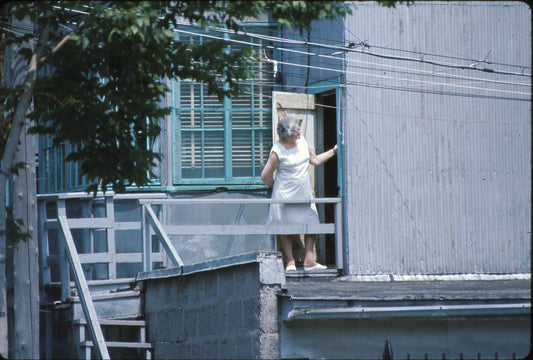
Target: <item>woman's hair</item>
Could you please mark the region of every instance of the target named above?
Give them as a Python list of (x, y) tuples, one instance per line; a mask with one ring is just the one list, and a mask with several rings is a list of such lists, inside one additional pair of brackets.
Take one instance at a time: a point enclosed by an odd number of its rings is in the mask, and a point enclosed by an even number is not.
[(293, 117), (287, 116), (289, 117), (284, 117), (279, 120), (277, 127), (277, 134), (278, 134), (280, 138), (284, 138), (290, 136), (292, 131), (292, 128), (297, 124), (299, 124), (300, 120), (294, 117)]

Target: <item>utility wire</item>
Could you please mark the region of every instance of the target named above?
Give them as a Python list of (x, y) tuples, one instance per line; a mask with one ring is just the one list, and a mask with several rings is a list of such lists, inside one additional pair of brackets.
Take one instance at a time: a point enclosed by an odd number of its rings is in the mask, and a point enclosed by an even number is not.
[[(347, 46), (332, 45), (299, 40), (293, 40), (247, 32), (237, 31), (236, 35), (245, 35), (253, 38), (257, 38), (273, 42), (295, 45), (308, 46), (312, 46), (340, 51), (344, 51), (357, 53), (388, 59), (416, 62), (451, 68), (468, 69), (493, 73), (518, 76), (527, 76), (531, 77), (531, 74), (518, 73), (514, 72), (503, 71), (479, 67), (470, 65), (450, 64), (427, 60), (422, 57), (420, 58), (413, 58), (380, 54), (365, 50), (358, 50), (353, 43), (353, 48), (350, 48), (351, 43)], [(235, 34), (235, 31), (212, 27), (211, 30), (219, 32)], [(525, 69), (530, 67), (515, 65), (509, 65)], [(481, 60), (472, 60), (476, 63), (484, 62)], [(185, 24), (191, 26), (187, 23), (183, 23)], [(359, 44), (360, 46), (366, 44)]]
[[(448, 122), (454, 124), (458, 123), (475, 124), (498, 125), (506, 125), (529, 126), (531, 124), (529, 120), (521, 122), (517, 121), (487, 121), (466, 119), (468, 120), (453, 119), (430, 117), (417, 115), (393, 113), (389, 113), (373, 111), (363, 110), (357, 107), (347, 107), (339, 106), (341, 107), (316, 103), (315, 106), (318, 107), (341, 110), (345, 113), (365, 113), (374, 115), (378, 115), (382, 119), (388, 118), (389, 119), (403, 118), (410, 119), (416, 119), (433, 121)], [(262, 96), (273, 99), (273, 96), (263, 94)], [(246, 94), (251, 95), (258, 95), (251, 92), (245, 91)], [(346, 85), (341, 87), (347, 87)], [(313, 88), (312, 86), (308, 88)]]
[(366, 76), (379, 78), (387, 80), (395, 80), (413, 82), (424, 84), (462, 88), (466, 89), (493, 92), (507, 93), (511, 94), (520, 95), (526, 95), (530, 96), (532, 94), (529, 92), (522, 92), (507, 90), (498, 89), (494, 89), (479, 87), (455, 84), (441, 82), (437, 82), (424, 80), (419, 80), (385, 75), (371, 74), (362, 72), (352, 71), (337, 69), (326, 69), (320, 66), (315, 66), (305, 65), (281, 61), (277, 63), (285, 65), (299, 67), (310, 68), (318, 70), (322, 70), (344, 74), (346, 73), (354, 75)]
[[(392, 76), (381, 75), (329, 68), (298, 64), (289, 62), (277, 61), (278, 64), (284, 64), (288, 66), (304, 67), (308, 69), (312, 68), (320, 70), (330, 71), (340, 73), (348, 73), (356, 75), (370, 76), (375, 77), (392, 80), (397, 80), (410, 81), (434, 85), (457, 87), (480, 90), (483, 91), (502, 92), (523, 95), (530, 95), (530, 93), (496, 89), (491, 89), (464, 85), (452, 84), (441, 82), (436, 82), (421, 80), (410, 79), (405, 77), (401, 78)], [(178, 29), (174, 29), (175, 32), (183, 33), (236, 43), (259, 47), (264, 46), (261, 44), (247, 42), (242, 40), (228, 39), (213, 35), (201, 34), (195, 32)], [(266, 48), (299, 53), (303, 55), (310, 53), (308, 52), (295, 50), (275, 47), (267, 44)], [(510, 85), (528, 86), (528, 84), (503, 82), (499, 80), (493, 80), (487, 79), (487, 82), (491, 82)], [(313, 55), (343, 61), (345, 60), (331, 55), (326, 55), (311, 53)], [(456, 77), (468, 80), (485, 81), (485, 79), (456, 76)], [(407, 70), (415, 70), (408, 68), (403, 68)], [(270, 63), (274, 60), (267, 59)]]
[[(457, 75), (451, 75), (442, 73), (438, 73), (431, 71), (397, 66), (384, 64), (378, 64), (370, 62), (352, 59), (345, 59), (332, 55), (327, 55), (315, 53), (311, 53), (303, 51), (291, 49), (272, 47), (274, 46), (266, 46), (266, 47), (286, 52), (290, 52), (305, 55), (312, 55), (323, 58), (329, 59), (340, 60), (345, 61), (349, 63), (355, 63), (371, 65), (377, 65), (385, 67), (383, 68), (388, 68), (400, 70), (406, 70), (419, 73), (421, 73), (416, 75), (423, 75), (434, 76), (442, 74), (442, 76), (446, 76), (448, 78), (454, 78), (468, 80), (489, 82), (501, 84), (523, 86), (531, 86), (531, 82), (525, 83), (521, 83), (487, 79), (472, 77)], [(381, 71), (384, 69), (373, 69), (371, 70)]]

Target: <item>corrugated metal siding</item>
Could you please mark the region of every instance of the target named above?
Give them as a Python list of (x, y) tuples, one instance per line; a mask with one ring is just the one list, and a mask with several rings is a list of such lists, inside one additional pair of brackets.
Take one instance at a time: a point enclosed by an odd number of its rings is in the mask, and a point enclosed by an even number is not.
[[(459, 3), (422, 2), (409, 6), (397, 5), (396, 9), (388, 9), (363, 1), (346, 21), (346, 41), (367, 41), (370, 46), (366, 51), (401, 57), (422, 58), (422, 51), (424, 60), (463, 65), (467, 69), (456, 69), (402, 60), (384, 59), (358, 53), (348, 53), (345, 106), (343, 110), (345, 169), (344, 177), (347, 248), (347, 271), (351, 274), (502, 274), (530, 272), (531, 190), (531, 126), (530, 77), (501, 75), (468, 69), (475, 59), (487, 59), (494, 64), (479, 64), (497, 70), (531, 74), (531, 10), (521, 2)], [(427, 76), (421, 76), (420, 71), (432, 72)], [(503, 64), (521, 65), (525, 68), (507, 66)]]
[(314, 93), (313, 89), (309, 89), (314, 83), (340, 77), (343, 72), (343, 63), (335, 58), (343, 59), (341, 55), (332, 55), (338, 50), (314, 45), (315, 44), (327, 44), (331, 46), (344, 46), (343, 31), (344, 33), (344, 19), (340, 18), (333, 20), (319, 20), (313, 23), (314, 31), (311, 32), (308, 39), (306, 30), (301, 37), (298, 31), (292, 31), (285, 27), (283, 30), (283, 38), (292, 40), (307, 41), (309, 45), (285, 45), (284, 48), (290, 48), (291, 51), (280, 51), (282, 65), (283, 83), (285, 86), (284, 91), (292, 91), (302, 93)]

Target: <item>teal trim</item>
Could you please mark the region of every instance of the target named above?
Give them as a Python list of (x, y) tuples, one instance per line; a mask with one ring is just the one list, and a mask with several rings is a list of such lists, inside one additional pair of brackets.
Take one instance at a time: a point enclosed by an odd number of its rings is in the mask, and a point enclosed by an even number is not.
[(335, 90), (336, 100), (336, 116), (337, 120), (336, 131), (336, 137), (338, 146), (337, 159), (337, 167), (338, 171), (337, 176), (337, 183), (339, 190), (338, 196), (342, 198), (343, 190), (343, 175), (344, 173), (342, 163), (343, 153), (342, 143), (342, 123), (343, 125), (341, 106), (342, 86), (342, 75), (339, 75), (332, 78), (310, 84), (309, 89), (309, 94), (317, 94), (332, 90)]
[(344, 174), (343, 167), (343, 135), (343, 121), (342, 117), (343, 113), (341, 110), (341, 105), (342, 103), (341, 98), (343, 95), (342, 90), (343, 88), (339, 85), (336, 89), (336, 94), (337, 132), (336, 136), (338, 149), (337, 154), (337, 170), (338, 168), (337, 181), (338, 188), (339, 190), (338, 197), (343, 197), (343, 178)]
[(130, 192), (143, 191), (175, 192), (200, 191), (214, 191), (218, 189), (231, 190), (237, 191), (256, 190), (266, 190), (269, 188), (265, 185), (251, 184), (206, 184), (206, 185), (195, 183), (197, 184), (185, 184), (173, 186), (156, 186), (134, 187), (127, 187), (126, 191)]
[[(331, 90), (335, 90), (338, 91), (340, 89), (341, 85), (341, 75), (332, 78), (313, 83), (312, 82), (309, 86), (308, 94), (316, 94), (324, 92)], [(337, 91), (336, 93), (338, 95)]]
[[(202, 83), (191, 83), (191, 96), (195, 97), (195, 102), (189, 102), (189, 94), (183, 94), (188, 104), (182, 104), (182, 94), (179, 93), (186, 82), (180, 79), (172, 79), (172, 86), (171, 116), (172, 126), (172, 145), (173, 151), (172, 188), (185, 186), (203, 189), (220, 187), (241, 189), (250, 188), (266, 188), (257, 174), (260, 166), (256, 157), (260, 156), (259, 151), (266, 153), (272, 145), (268, 139), (265, 144), (258, 144), (260, 133), (264, 131), (271, 132), (271, 106), (269, 101), (264, 101), (261, 105), (255, 95), (260, 95), (255, 91), (262, 91), (266, 98), (271, 93), (257, 87), (257, 79), (250, 79), (249, 91), (251, 95), (246, 94), (241, 97), (233, 99), (225, 98), (220, 105), (209, 106), (213, 100), (209, 98), (209, 103), (204, 102), (207, 98), (206, 89)], [(183, 178), (184, 170), (181, 166), (182, 156), (182, 151), (188, 150), (187, 156), (192, 149), (183, 149), (183, 146), (189, 146), (189, 141), (184, 145), (181, 140), (183, 134), (196, 134), (201, 140), (201, 150), (196, 143), (196, 156), (201, 156), (196, 168), (198, 172), (195, 178)], [(206, 156), (211, 154), (206, 147), (214, 138), (218, 138), (215, 132), (221, 132), (221, 138), (217, 143), (217, 147), (222, 143), (221, 153), (217, 154), (224, 159), (216, 158), (216, 167), (221, 161), (219, 178), (210, 178), (213, 164), (208, 164)], [(183, 128), (181, 122), (183, 115), (191, 112), (200, 115), (200, 126)], [(222, 116), (222, 127), (207, 127), (205, 116), (210, 116), (209, 112), (217, 113)], [(241, 25), (257, 28), (270, 28), (279, 33), (279, 26), (268, 23), (252, 23)], [(256, 119), (261, 111), (269, 121), (261, 126), (257, 126)], [(243, 155), (242, 146), (250, 146), (248, 157)], [(243, 116), (250, 116), (250, 126), (242, 122)], [(238, 177), (234, 167), (238, 167), (240, 174), (250, 176)], [(266, 76), (258, 81), (272, 80)], [(231, 38), (232, 34), (225, 34), (225, 38)], [(198, 38), (197, 42), (202, 42), (204, 38)], [(249, 171), (242, 171), (251, 165)], [(231, 49), (232, 45), (228, 45), (227, 52)], [(191, 176), (187, 170), (186, 176)], [(177, 34), (178, 40), (181, 35)]]

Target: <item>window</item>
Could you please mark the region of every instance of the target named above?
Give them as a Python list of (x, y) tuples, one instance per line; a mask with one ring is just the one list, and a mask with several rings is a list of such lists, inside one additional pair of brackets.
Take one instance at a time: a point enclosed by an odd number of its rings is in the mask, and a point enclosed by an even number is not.
[[(270, 63), (261, 60), (251, 69), (255, 77), (245, 82), (242, 96), (219, 101), (216, 95), (209, 95), (207, 89), (202, 83), (194, 82), (184, 79), (175, 79), (172, 83), (172, 88), (174, 139), (174, 185), (224, 186), (239, 186), (262, 185), (260, 174), (268, 158), (272, 143), (272, 120), (271, 95), (273, 88), (273, 69)], [(198, 44), (210, 40), (199, 35), (179, 34), (179, 41)], [(256, 43), (263, 41), (246, 36), (225, 35), (232, 40), (238, 40), (247, 43)], [(228, 41), (228, 46), (231, 50), (250, 45)], [(272, 27), (254, 28), (249, 32), (256, 33), (272, 31)], [(266, 54), (272, 58), (272, 49)]]

